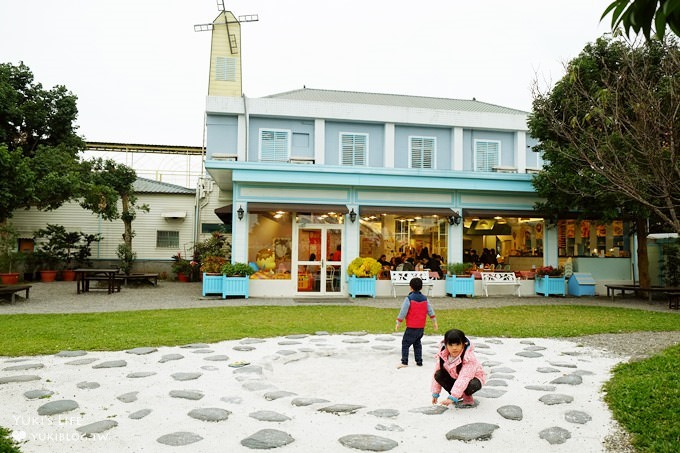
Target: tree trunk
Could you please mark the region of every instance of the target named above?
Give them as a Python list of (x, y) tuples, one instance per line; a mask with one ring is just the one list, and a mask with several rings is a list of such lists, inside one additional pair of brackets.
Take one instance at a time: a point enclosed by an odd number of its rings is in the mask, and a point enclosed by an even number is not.
[(641, 287), (650, 287), (650, 282), (649, 265), (647, 243), (648, 229), (646, 220), (639, 220), (635, 222), (636, 226), (637, 241), (638, 241), (637, 253), (639, 277), (639, 283)]
[(126, 246), (132, 251), (132, 239), (133, 235), (132, 228), (132, 217), (129, 211), (129, 198), (127, 194), (121, 196), (122, 209), (122, 213), (121, 217), (123, 221), (124, 225), (124, 230), (123, 239)]

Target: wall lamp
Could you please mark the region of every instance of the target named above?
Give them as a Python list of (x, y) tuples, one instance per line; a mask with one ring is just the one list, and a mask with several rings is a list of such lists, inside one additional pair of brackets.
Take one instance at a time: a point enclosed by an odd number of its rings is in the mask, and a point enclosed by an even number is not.
[(356, 222), (357, 214), (353, 208), (352, 208), (350, 212), (349, 213), (349, 217), (352, 223)]
[(237, 211), (237, 216), (239, 220), (242, 220), (244, 216), (245, 211), (244, 210), (242, 207), (241, 205)]
[(453, 211), (453, 215), (452, 215), (448, 217), (448, 221), (450, 225), (460, 225), (462, 218), (458, 211)]

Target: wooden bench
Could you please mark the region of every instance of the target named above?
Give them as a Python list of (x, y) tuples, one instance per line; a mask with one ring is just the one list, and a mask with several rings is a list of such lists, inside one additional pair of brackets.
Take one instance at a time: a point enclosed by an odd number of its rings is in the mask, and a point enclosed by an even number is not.
[(614, 301), (616, 291), (619, 291), (621, 296), (625, 296), (626, 292), (632, 292), (637, 297), (639, 293), (646, 292), (648, 296), (648, 302), (651, 303), (653, 293), (673, 293), (680, 292), (680, 288), (674, 287), (664, 287), (660, 286), (642, 287), (638, 285), (623, 284), (619, 285), (614, 285), (606, 284), (605, 286), (607, 290), (607, 296), (611, 296), (612, 301)]
[(32, 285), (0, 285), (0, 296), (10, 295), (11, 304), (15, 302), (16, 293), (21, 291), (25, 291), (25, 299), (29, 299), (29, 291)]
[(147, 282), (155, 286), (159, 285), (158, 284), (159, 273), (133, 273), (128, 275), (124, 274), (118, 274), (115, 276), (116, 280), (120, 280), (126, 285), (130, 282)]
[(514, 272), (481, 272), (482, 282), (482, 288), (487, 298), (488, 296), (488, 286), (514, 286), (516, 295), (521, 298), (520, 289), (520, 285), (521, 285)]
[(423, 287), (428, 287), (428, 297), (432, 287), (434, 286), (434, 280), (431, 279), (429, 271), (390, 271), (390, 276), (393, 296), (396, 298), (396, 288), (402, 286), (409, 288), (411, 279), (418, 277), (423, 281)]
[(669, 309), (680, 309), (680, 292), (667, 292), (666, 295), (668, 298), (669, 305)]

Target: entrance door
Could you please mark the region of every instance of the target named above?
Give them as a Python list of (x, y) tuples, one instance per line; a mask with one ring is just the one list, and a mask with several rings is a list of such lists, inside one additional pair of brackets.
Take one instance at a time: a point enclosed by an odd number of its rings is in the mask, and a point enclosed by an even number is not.
[(298, 273), (298, 284), (297, 289), (300, 294), (340, 294), (342, 289), (342, 261), (341, 257), (342, 225), (306, 225), (298, 229), (297, 265)]

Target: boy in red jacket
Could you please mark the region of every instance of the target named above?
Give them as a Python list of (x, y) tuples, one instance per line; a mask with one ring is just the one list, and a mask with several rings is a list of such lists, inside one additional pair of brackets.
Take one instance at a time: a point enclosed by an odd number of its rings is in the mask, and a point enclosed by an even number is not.
[(417, 366), (423, 366), (422, 355), (422, 347), (421, 340), (424, 333), (424, 329), (428, 316), (432, 319), (435, 331), (439, 330), (434, 310), (427, 299), (421, 292), (423, 284), (421, 278), (415, 277), (409, 281), (411, 291), (404, 300), (399, 314), (396, 320), (395, 331), (398, 331), (402, 321), (406, 319), (406, 328), (402, 340), (402, 354), (401, 363), (397, 368), (407, 367), (410, 346), (413, 345), (415, 359)]

